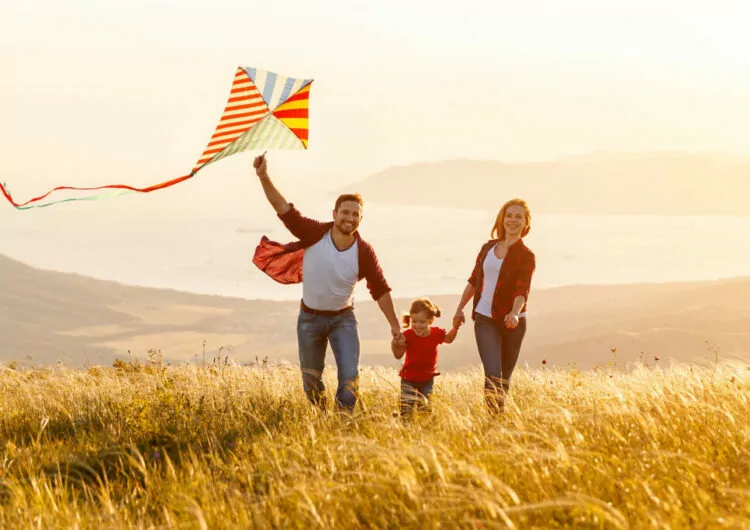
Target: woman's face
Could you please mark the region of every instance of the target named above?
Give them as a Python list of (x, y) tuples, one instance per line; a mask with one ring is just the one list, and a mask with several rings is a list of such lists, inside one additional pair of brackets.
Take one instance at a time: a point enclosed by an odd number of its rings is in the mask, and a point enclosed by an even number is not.
[(503, 225), (506, 236), (516, 236), (520, 237), (526, 225), (525, 211), (523, 207), (519, 205), (512, 205), (506, 209), (504, 218), (503, 219)]

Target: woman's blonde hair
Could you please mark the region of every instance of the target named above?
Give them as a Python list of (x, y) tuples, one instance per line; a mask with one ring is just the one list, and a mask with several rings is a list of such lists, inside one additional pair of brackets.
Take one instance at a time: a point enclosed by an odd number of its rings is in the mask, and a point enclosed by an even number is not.
[(521, 233), (521, 237), (525, 236), (529, 233), (531, 226), (531, 213), (528, 204), (522, 199), (517, 198), (508, 201), (503, 205), (498, 214), (493, 228), (491, 232), (491, 237), (501, 240), (505, 238), (505, 231), (503, 221), (508, 208), (515, 205), (520, 206), (524, 209), (525, 215), (525, 227)]
[(409, 327), (411, 320), (411, 314), (417, 314), (423, 312), (427, 313), (430, 319), (431, 318), (441, 317), (441, 311), (439, 307), (427, 298), (418, 298), (413, 301), (410, 308), (409, 313), (402, 316), (402, 322), (405, 327)]

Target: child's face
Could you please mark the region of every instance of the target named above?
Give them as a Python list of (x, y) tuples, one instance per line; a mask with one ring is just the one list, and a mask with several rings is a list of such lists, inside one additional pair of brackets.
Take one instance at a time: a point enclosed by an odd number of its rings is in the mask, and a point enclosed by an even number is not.
[(410, 313), (410, 326), (418, 336), (425, 336), (429, 335), (430, 327), (434, 321), (434, 317), (429, 316), (429, 314), (425, 312), (418, 313)]

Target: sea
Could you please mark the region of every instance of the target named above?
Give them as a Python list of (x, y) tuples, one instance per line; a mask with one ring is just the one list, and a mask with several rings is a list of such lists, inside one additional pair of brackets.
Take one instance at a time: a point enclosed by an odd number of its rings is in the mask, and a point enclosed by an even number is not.
[[(245, 209), (231, 208), (171, 212), (164, 209), (138, 210), (138, 199), (132, 199), (125, 208), (82, 204), (21, 212), (5, 212), (0, 218), (0, 254), (38, 268), (73, 273), (127, 284), (249, 299), (298, 300), (302, 287), (277, 284), (251, 264), (253, 251), (263, 235), (282, 243), (293, 239), (267, 204), (257, 201)], [(556, 215), (534, 214), (526, 244), (536, 253), (537, 263), (532, 289), (582, 284), (592, 285), (710, 280), (750, 275), (750, 218), (723, 216), (644, 216)], [(496, 211), (409, 205), (367, 204), (360, 232), (374, 247), (395, 297), (462, 293), (479, 248), (489, 238)], [(329, 198), (316, 203), (308, 197), (306, 202), (322, 205), (303, 213), (325, 220), (330, 219)], [(359, 300), (369, 296), (362, 281), (354, 293)]]

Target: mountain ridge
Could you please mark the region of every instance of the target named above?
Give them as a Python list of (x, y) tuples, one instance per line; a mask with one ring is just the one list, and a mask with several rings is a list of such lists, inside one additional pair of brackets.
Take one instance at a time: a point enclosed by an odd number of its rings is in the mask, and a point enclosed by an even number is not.
[(506, 163), (501, 161), (462, 158), (392, 166), (337, 190), (335, 194), (352, 191), (360, 192), (367, 202), (440, 206), (471, 207), (494, 210), (511, 197), (525, 198), (534, 212), (546, 214), (605, 215), (725, 215), (750, 216), (750, 156), (719, 154), (696, 154), (676, 152), (630, 153), (596, 152), (552, 161)]

